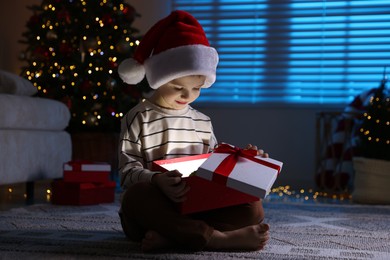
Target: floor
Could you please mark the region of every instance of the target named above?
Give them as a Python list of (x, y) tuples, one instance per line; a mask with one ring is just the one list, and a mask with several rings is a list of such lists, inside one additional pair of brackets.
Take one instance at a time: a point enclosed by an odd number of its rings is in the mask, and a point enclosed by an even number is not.
[[(288, 201), (306, 203), (352, 203), (351, 196), (348, 194), (342, 193), (334, 194), (318, 191), (311, 189), (306, 190), (298, 188), (293, 188), (287, 185), (273, 188), (269, 195), (266, 197), (265, 201)], [(26, 205), (26, 185), (22, 182), (21, 184), (5, 185), (0, 185), (0, 212), (12, 208), (21, 207)], [(51, 203), (51, 183), (50, 179), (45, 181), (39, 181), (34, 184), (34, 204)], [(116, 192), (120, 192), (119, 188)]]

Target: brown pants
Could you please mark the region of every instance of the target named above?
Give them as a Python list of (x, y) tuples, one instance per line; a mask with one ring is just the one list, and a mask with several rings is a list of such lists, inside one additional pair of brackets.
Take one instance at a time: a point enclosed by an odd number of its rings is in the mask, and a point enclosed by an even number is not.
[(243, 227), (260, 223), (264, 217), (264, 213), (261, 201), (213, 210), (187, 215), (180, 214), (175, 206), (175, 203), (171, 201), (155, 186), (145, 182), (141, 182), (132, 186), (124, 192), (122, 199), (120, 218), (124, 232), (130, 240), (140, 242), (148, 230), (153, 230), (176, 244), (178, 248), (190, 250), (202, 250), (209, 240), (214, 229), (221, 231), (226, 231), (238, 229)]

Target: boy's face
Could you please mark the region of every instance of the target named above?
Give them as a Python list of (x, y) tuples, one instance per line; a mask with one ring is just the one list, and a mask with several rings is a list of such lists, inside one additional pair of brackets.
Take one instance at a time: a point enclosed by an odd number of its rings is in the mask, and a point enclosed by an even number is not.
[(154, 97), (154, 102), (158, 105), (165, 108), (172, 109), (182, 109), (194, 101), (198, 98), (200, 94), (200, 90), (203, 85), (205, 80), (205, 76), (185, 76), (171, 81), (163, 85), (156, 90)]

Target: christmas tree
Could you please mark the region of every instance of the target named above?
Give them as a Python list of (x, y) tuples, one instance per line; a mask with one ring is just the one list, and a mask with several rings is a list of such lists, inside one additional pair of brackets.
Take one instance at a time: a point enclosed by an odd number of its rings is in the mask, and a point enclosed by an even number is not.
[(385, 70), (384, 77), (381, 83), (372, 96), (364, 114), (363, 120), (359, 130), (360, 142), (359, 149), (360, 147), (360, 154), (365, 157), (390, 161), (390, 96), (388, 91), (386, 88), (387, 79)]
[(71, 111), (70, 132), (95, 131), (105, 132), (110, 131), (120, 132), (120, 119), (127, 111), (139, 101), (142, 89), (136, 86), (124, 84), (117, 73), (117, 67), (122, 60), (132, 55), (139, 41), (138, 30), (132, 27), (132, 23), (138, 15), (133, 7), (121, 0), (43, 0), (42, 4), (28, 7), (33, 13), (27, 24), (27, 30), (23, 35), (22, 43), (28, 44), (20, 58), (28, 63), (23, 69), (22, 75), (32, 82), (37, 87), (39, 96), (59, 100), (65, 103)]

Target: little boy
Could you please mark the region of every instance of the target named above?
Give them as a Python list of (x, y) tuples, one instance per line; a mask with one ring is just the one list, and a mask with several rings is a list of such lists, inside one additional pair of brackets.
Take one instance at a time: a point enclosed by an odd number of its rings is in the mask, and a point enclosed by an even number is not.
[[(150, 170), (152, 161), (201, 154), (211, 152), (217, 143), (209, 117), (192, 108), (189, 104), (199, 97), (201, 88), (208, 88), (214, 83), (218, 61), (218, 54), (214, 48), (210, 47), (202, 27), (194, 17), (183, 11), (174, 11), (170, 15), (156, 23), (144, 36), (133, 57), (122, 62), (118, 71), (124, 81), (130, 84), (136, 84), (146, 76), (149, 84), (155, 91), (150, 98), (139, 103), (123, 118), (120, 141), (119, 165), (123, 190), (120, 215), (123, 229), (128, 239), (141, 242), (141, 249), (146, 252), (170, 249), (203, 250), (258, 250), (264, 247), (269, 238), (269, 225), (261, 223), (264, 217), (263, 209), (260, 201), (187, 215), (180, 214), (176, 209), (174, 204), (186, 200), (186, 192), (190, 189), (182, 179), (178, 171), (156, 172)], [(268, 157), (263, 151), (259, 149), (258, 154)], [(257, 149), (257, 147), (249, 145), (248, 149)]]

